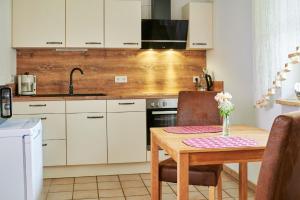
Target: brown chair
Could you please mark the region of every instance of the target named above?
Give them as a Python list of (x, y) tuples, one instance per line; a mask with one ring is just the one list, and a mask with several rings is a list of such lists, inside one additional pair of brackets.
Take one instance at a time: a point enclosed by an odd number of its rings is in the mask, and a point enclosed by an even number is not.
[(267, 145), (263, 158), (256, 193), (256, 200), (300, 200), (300, 112), (296, 112), (294, 113), (290, 113), (277, 117), (274, 122), (272, 127)]
[[(178, 102), (177, 125), (180, 126), (207, 125), (221, 125), (221, 119), (219, 115), (218, 107), (217, 103), (214, 99), (216, 92), (196, 92), (193, 91), (189, 92), (180, 92)], [(189, 171), (189, 184), (194, 185), (209, 186), (209, 200), (213, 200), (215, 197), (215, 188), (218, 187), (218, 199), (222, 199), (222, 181), (221, 179), (222, 165), (205, 165), (201, 166), (190, 166)], [(160, 161), (159, 171), (160, 181), (170, 182), (177, 183), (177, 163), (172, 159), (170, 158), (161, 162)]]

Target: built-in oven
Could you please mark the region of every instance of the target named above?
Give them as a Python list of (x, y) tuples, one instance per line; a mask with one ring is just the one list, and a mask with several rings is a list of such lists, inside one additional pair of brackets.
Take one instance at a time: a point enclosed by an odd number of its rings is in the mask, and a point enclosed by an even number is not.
[(150, 150), (151, 139), (150, 134), (150, 128), (155, 127), (165, 127), (174, 126), (176, 125), (177, 111), (177, 99), (147, 99), (147, 103), (146, 101), (147, 107), (147, 150)]

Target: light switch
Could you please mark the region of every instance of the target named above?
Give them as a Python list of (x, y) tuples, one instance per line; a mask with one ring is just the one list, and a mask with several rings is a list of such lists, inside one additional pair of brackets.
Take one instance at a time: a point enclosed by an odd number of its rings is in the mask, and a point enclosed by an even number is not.
[(128, 76), (115, 76), (115, 83), (127, 83), (128, 82), (127, 77)]

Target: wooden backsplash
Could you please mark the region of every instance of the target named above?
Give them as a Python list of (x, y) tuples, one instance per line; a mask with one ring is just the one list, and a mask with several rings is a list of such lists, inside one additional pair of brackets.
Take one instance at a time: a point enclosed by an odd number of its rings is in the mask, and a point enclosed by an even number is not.
[[(74, 92), (90, 93), (95, 92), (102, 92), (113, 95), (130, 94), (165, 93), (175, 93), (181, 90), (194, 90), (195, 88), (192, 82), (192, 76), (202, 74), (202, 68), (206, 66), (206, 51), (200, 51), (144, 50), (90, 50), (87, 52), (62, 52), (46, 49), (19, 49), (17, 55), (17, 74), (21, 74), (28, 72), (37, 76), (37, 94), (56, 93), (68, 93), (69, 77), (70, 71), (75, 67), (83, 68), (84, 73), (83, 77), (79, 72), (74, 72)], [(116, 75), (128, 75), (128, 83), (124, 84), (117, 84), (113, 81)]]

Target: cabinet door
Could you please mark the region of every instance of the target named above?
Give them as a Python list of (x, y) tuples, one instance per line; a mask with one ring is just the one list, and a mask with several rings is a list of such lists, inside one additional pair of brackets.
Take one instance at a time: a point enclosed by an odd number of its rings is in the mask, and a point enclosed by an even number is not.
[(107, 113), (108, 117), (107, 116), (108, 152), (108, 163), (119, 163), (142, 162), (146, 162), (146, 112), (125, 112), (123, 113)]
[(70, 165), (96, 164), (100, 164), (107, 163), (107, 146), (106, 123), (106, 113), (80, 113), (78, 114), (67, 114), (67, 164)]
[(59, 166), (66, 165), (66, 140), (44, 140), (43, 143), (43, 165), (46, 166)]
[(49, 140), (66, 139), (66, 133), (65, 118), (65, 114), (38, 114), (34, 115), (14, 115), (13, 118), (20, 119), (33, 118), (37, 118), (41, 119), (43, 128), (43, 140)]
[(105, 47), (110, 48), (141, 48), (141, 0), (106, 0), (105, 3)]
[(184, 8), (184, 14), (185, 18), (189, 19), (189, 28), (188, 39), (187, 48), (190, 49), (208, 49), (213, 48), (213, 4), (208, 2), (191, 2), (185, 10)]
[(66, 0), (66, 47), (74, 47), (95, 48), (104, 47), (104, 4), (103, 0)]
[(13, 0), (13, 47), (65, 47), (65, 0)]

